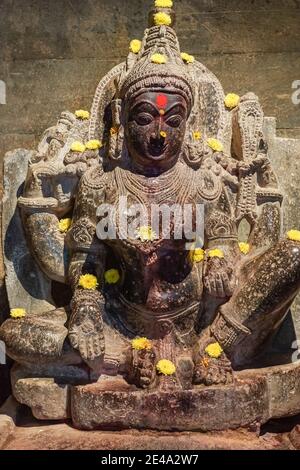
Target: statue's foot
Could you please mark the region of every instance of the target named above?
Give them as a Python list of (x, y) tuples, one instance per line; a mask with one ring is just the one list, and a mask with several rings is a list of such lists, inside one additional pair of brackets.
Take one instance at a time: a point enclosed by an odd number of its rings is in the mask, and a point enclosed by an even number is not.
[(203, 384), (207, 386), (218, 385), (225, 385), (229, 384), (233, 382), (233, 373), (230, 361), (226, 358), (218, 360), (214, 359), (209, 359), (204, 357), (200, 363), (201, 364), (196, 365), (194, 371), (194, 384)]
[(216, 385), (225, 385), (233, 382), (233, 371), (231, 366), (231, 362), (228, 358), (220, 345), (211, 334), (209, 329), (200, 340), (194, 353), (194, 365), (195, 363), (193, 382), (195, 384), (203, 384), (207, 386)]
[(75, 309), (70, 321), (69, 330), (69, 339), (71, 344), (74, 348), (79, 350), (81, 356), (88, 364), (93, 369), (98, 368), (98, 363), (103, 358), (105, 347), (102, 313), (95, 303), (86, 301)]
[(153, 350), (132, 350), (132, 370), (129, 375), (131, 376), (131, 381), (137, 386), (145, 389), (150, 387), (154, 384), (156, 377), (155, 361), (156, 357)]

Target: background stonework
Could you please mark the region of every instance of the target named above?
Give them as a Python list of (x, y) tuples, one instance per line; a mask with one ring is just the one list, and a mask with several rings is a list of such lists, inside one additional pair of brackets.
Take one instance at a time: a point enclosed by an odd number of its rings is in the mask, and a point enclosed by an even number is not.
[[(147, 22), (147, 13), (154, 0), (0, 0), (0, 79), (7, 83), (7, 105), (0, 105), (0, 167), (2, 172), (2, 160), (5, 152), (17, 147), (34, 148), (43, 130), (55, 123), (61, 112), (66, 109), (73, 111), (79, 108), (89, 109), (97, 83), (106, 72), (126, 57), (131, 38), (141, 38)], [(182, 50), (193, 54), (218, 76), (226, 92), (233, 91), (241, 95), (250, 90), (260, 97), (266, 116), (277, 116), (277, 135), (300, 138), (300, 106), (292, 103), (292, 83), (300, 78), (300, 0), (174, 0), (177, 17), (177, 30)], [(295, 165), (284, 156), (277, 155), (275, 164), (279, 178), (286, 181), (292, 177), (295, 194), (289, 194), (288, 204), (293, 208), (290, 219), (300, 226), (300, 217), (297, 211), (296, 199), (300, 180), (299, 165)], [(0, 321), (6, 314), (5, 293), (2, 287), (4, 272), (0, 254)], [(2, 190), (0, 173), (0, 201)]]

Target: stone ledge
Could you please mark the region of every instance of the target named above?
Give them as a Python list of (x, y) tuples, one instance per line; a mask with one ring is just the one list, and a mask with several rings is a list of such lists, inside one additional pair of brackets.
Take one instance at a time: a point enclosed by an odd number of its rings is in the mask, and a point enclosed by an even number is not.
[(241, 430), (212, 433), (188, 432), (180, 433), (176, 432), (172, 433), (149, 431), (140, 431), (132, 430), (120, 432), (82, 431), (73, 428), (66, 423), (42, 425), (37, 421), (26, 422), (24, 427), (16, 427), (15, 432), (3, 446), (3, 450), (94, 450), (98, 451), (105, 450), (156, 450), (160, 451), (169, 450), (282, 450), (295, 449), (289, 439), (287, 434), (267, 434), (259, 437), (255, 433)]
[(117, 429), (149, 429), (171, 431), (218, 431), (253, 426), (257, 423), (264, 423), (269, 419), (267, 390), (264, 378), (259, 377), (249, 380), (239, 381), (233, 385), (166, 392), (156, 391), (117, 391), (109, 382), (105, 391), (101, 383), (82, 386), (72, 387), (71, 408), (72, 421), (76, 428), (85, 430), (100, 429), (112, 430)]
[(10, 416), (4, 415), (0, 415), (0, 449), (1, 449), (12, 435), (13, 434), (15, 429), (15, 425), (12, 418)]

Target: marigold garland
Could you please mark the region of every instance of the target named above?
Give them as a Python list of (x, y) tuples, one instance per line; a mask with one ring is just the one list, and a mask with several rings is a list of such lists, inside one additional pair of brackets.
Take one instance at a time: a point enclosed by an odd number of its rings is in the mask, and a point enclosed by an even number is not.
[(289, 230), (291, 231), (287, 232), (287, 237), (289, 240), (296, 241), (300, 242), (300, 231), (296, 230)]
[(120, 279), (120, 275), (118, 270), (116, 269), (111, 269), (107, 271), (106, 271), (104, 275), (105, 282), (108, 284), (114, 284), (118, 283)]
[(59, 231), (62, 233), (66, 233), (70, 228), (72, 223), (72, 219), (70, 218), (64, 218), (66, 219), (61, 219), (58, 224)]
[(194, 131), (193, 134), (193, 138), (196, 140), (200, 140), (202, 136), (202, 133), (199, 131)]
[(159, 12), (154, 15), (154, 22), (156, 26), (162, 26), (160, 25), (170, 26), (172, 22), (171, 16), (166, 13), (162, 12)]
[(164, 359), (162, 359), (157, 363), (156, 368), (157, 370), (160, 374), (169, 376), (174, 374), (176, 372), (176, 368), (172, 361)]
[(206, 347), (205, 352), (207, 353), (209, 357), (217, 359), (222, 355), (223, 351), (223, 350), (219, 343), (212, 343)]
[(96, 290), (99, 284), (96, 276), (89, 274), (84, 274), (86, 275), (81, 275), (79, 279), (79, 286), (86, 290)]
[(133, 349), (138, 350), (148, 350), (152, 349), (152, 344), (150, 340), (145, 337), (140, 337), (133, 339), (131, 343)]
[(74, 152), (83, 153), (86, 149), (85, 145), (82, 143), (78, 141), (76, 141), (72, 143), (71, 147), (71, 151)]
[(80, 109), (75, 111), (75, 115), (78, 119), (87, 120), (90, 118), (90, 114), (89, 111), (84, 110)]
[(250, 251), (250, 244), (244, 242), (240, 242), (239, 244), (239, 248), (242, 254), (247, 255)]
[(158, 8), (172, 8), (173, 6), (173, 1), (171, 0), (155, 0), (155, 7)]
[(162, 54), (156, 53), (151, 56), (151, 62), (157, 64), (161, 65), (162, 64), (166, 64), (167, 62), (167, 58)]
[(220, 249), (212, 249), (207, 252), (207, 256), (210, 258), (220, 258), (220, 259), (224, 258), (224, 252)]
[(94, 139), (96, 140), (91, 140), (89, 141), (85, 144), (86, 148), (86, 149), (91, 150), (96, 150), (102, 147), (102, 143), (98, 140)]
[(10, 314), (11, 318), (17, 319), (22, 318), (24, 318), (26, 315), (26, 310), (22, 308), (14, 308), (16, 309), (11, 309)]
[(232, 93), (228, 93), (230, 94), (227, 94), (224, 100), (225, 105), (228, 109), (232, 109), (238, 106), (238, 105), (240, 101), (240, 96), (236, 94)]
[(155, 231), (149, 226), (142, 226), (137, 232), (137, 237), (143, 242), (152, 241), (157, 238)]
[(184, 52), (180, 54), (182, 55), (181, 56), (182, 60), (188, 64), (194, 63), (195, 62), (195, 58), (194, 56)]
[(205, 252), (203, 249), (199, 248), (195, 248), (194, 250), (191, 250), (190, 255), (190, 257), (193, 263), (199, 263), (203, 261), (205, 257)]
[(208, 146), (214, 151), (217, 152), (222, 152), (224, 148), (222, 143), (217, 139), (211, 138), (210, 137), (207, 141)]
[(133, 39), (130, 43), (130, 44), (129, 48), (132, 53), (137, 54), (140, 52), (142, 46), (142, 42), (141, 41), (137, 39)]

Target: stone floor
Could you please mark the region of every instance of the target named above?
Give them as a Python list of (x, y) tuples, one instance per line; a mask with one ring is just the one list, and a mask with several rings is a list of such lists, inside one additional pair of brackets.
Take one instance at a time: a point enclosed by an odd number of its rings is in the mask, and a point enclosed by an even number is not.
[(17, 414), (10, 403), (6, 408), (7, 414), (0, 415), (0, 448), (4, 450), (232, 450), (291, 450), (300, 449), (300, 416), (290, 419), (271, 422), (263, 427), (259, 436), (254, 432), (243, 430), (212, 433), (201, 433), (197, 432), (177, 433), (129, 430), (120, 432), (80, 431), (73, 428), (70, 423), (59, 423), (36, 421), (25, 407), (18, 409)]

